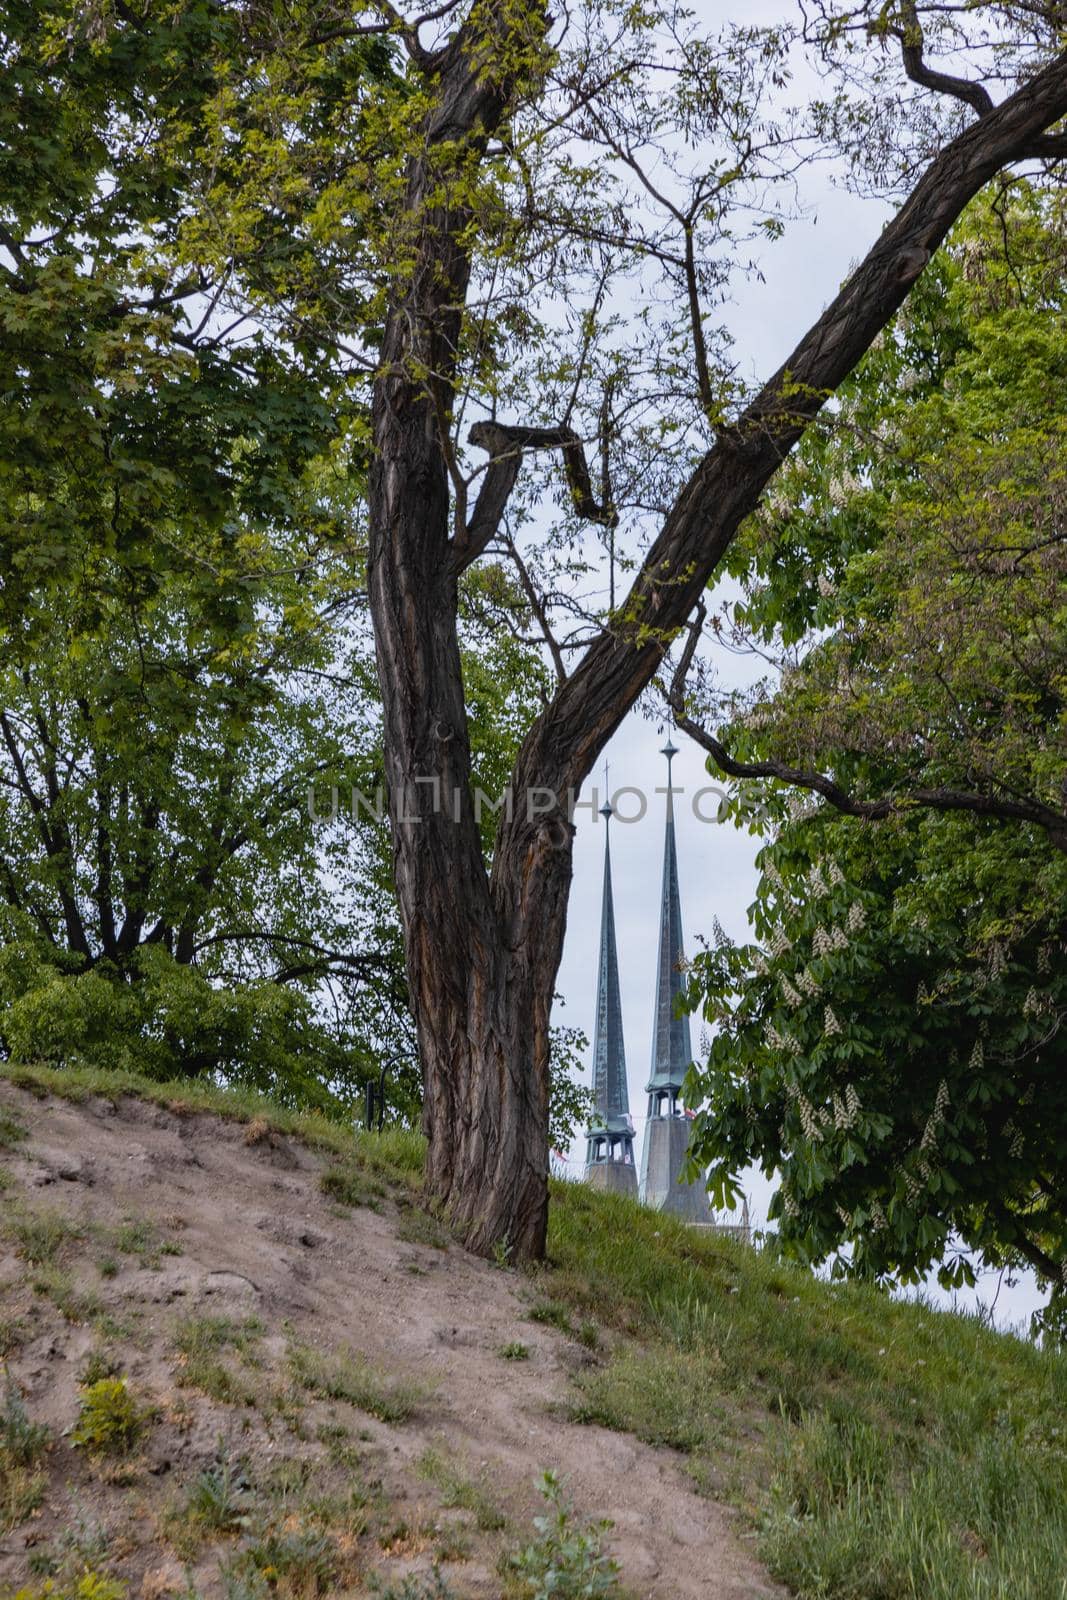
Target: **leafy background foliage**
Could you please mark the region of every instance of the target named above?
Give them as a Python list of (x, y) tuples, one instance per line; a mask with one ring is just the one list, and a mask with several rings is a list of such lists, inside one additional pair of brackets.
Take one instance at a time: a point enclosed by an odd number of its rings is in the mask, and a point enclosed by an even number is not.
[[(1030, 1262), (1053, 1290), (1052, 1319), (1060, 1314), (1067, 1227), (1060, 1177), (1067, 1152), (1064, 1045), (1067, 861), (1060, 829), (1067, 764), (1067, 618), (1062, 524), (1065, 343), (1062, 202), (1023, 186), (978, 204), (959, 229), (946, 260), (845, 387), (839, 407), (784, 471), (772, 503), (749, 528), (745, 554), (756, 574), (732, 621), (738, 632), (781, 653), (781, 689), (764, 682), (722, 731), (732, 753), (747, 761), (772, 757), (827, 774), (860, 801), (891, 800), (888, 818), (873, 822), (847, 817), (776, 782), (741, 785), (735, 808), (748, 817), (757, 798), (780, 822), (761, 854), (752, 945), (709, 947), (694, 963), (693, 999), (718, 1026), (708, 1062), (692, 1079), (691, 1095), (706, 1099), (696, 1134), (720, 1201), (736, 1192), (736, 1175), (753, 1159), (782, 1177), (772, 1208), (784, 1245), (812, 1262), (835, 1256), (840, 1270), (915, 1279), (938, 1262), (944, 1283), (965, 1282), (974, 1270), (961, 1242), (995, 1263)], [(1049, 825), (983, 815), (982, 804), (1005, 796), (1048, 809)], [(971, 797), (959, 811), (913, 805), (915, 791), (946, 787)]]

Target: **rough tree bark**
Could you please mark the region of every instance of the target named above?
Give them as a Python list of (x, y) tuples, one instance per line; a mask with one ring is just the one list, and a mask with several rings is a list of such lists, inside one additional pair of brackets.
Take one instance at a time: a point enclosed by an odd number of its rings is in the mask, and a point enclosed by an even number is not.
[[(466, 236), (472, 219), (463, 201), (446, 202), (434, 175), (433, 152), (455, 141), (475, 163), (508, 115), (520, 84), (507, 61), (522, 60), (525, 75), (549, 22), (542, 8), (488, 0), (437, 55), (414, 54), (434, 98), (407, 173), (406, 210), (415, 261), (389, 308), (373, 405), (375, 455), (370, 484), (370, 591), (381, 688), (397, 886), (424, 1078), (428, 1184), (470, 1247), (485, 1254), (503, 1245), (518, 1259), (543, 1255), (547, 1220), (549, 1015), (564, 933), (574, 834), (566, 808), (617, 725), (653, 677), (733, 538), (786, 453), (894, 313), (966, 204), (1005, 165), (1042, 150), (1041, 135), (1067, 113), (1067, 55), (1061, 55), (999, 107), (990, 107), (929, 165), (906, 204), (793, 354), (734, 425), (723, 431), (682, 489), (611, 628), (594, 643), (525, 738), (513, 775), (513, 813), (501, 819), (491, 872), (485, 870), (470, 788), (470, 751), (457, 634), (458, 576), (493, 536), (526, 448), (559, 448), (576, 494), (577, 451), (567, 430), (484, 430), (477, 438), (494, 456), (470, 523), (454, 535), (447, 432), (470, 263)], [(532, 814), (525, 797), (534, 790), (557, 797), (553, 814)]]

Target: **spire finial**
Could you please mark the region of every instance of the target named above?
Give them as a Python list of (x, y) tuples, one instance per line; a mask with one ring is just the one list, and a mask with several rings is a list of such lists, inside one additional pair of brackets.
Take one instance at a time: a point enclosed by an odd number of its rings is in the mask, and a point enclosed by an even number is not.
[(610, 820), (614, 813), (610, 801), (610, 792), (608, 783), (609, 771), (609, 764), (605, 760), (604, 769), (604, 779), (605, 801), (604, 805), (600, 809), (600, 814)]

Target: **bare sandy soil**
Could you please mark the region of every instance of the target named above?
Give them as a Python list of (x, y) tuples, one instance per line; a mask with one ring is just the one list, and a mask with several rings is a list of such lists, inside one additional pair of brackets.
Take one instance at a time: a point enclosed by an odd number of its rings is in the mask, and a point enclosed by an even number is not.
[[(31, 1417), (53, 1430), (44, 1503), (28, 1520), (0, 1537), (0, 1591), (46, 1569), (46, 1559), (97, 1560), (147, 1600), (193, 1588), (207, 1600), (224, 1593), (220, 1571), (237, 1547), (236, 1535), (198, 1538), (187, 1513), (190, 1486), (220, 1452), (245, 1464), (250, 1479), (270, 1486), (284, 1526), (296, 1527), (316, 1494), (343, 1498), (360, 1485), (368, 1510), (340, 1525), (341, 1568), (327, 1592), (363, 1594), (372, 1571), (393, 1583), (438, 1561), (454, 1595), (500, 1597), (497, 1557), (528, 1539), (538, 1499), (533, 1480), (544, 1467), (558, 1469), (580, 1514), (614, 1522), (608, 1541), (629, 1593), (647, 1600), (744, 1600), (781, 1593), (759, 1568), (733, 1514), (695, 1491), (678, 1456), (567, 1418), (572, 1372), (597, 1356), (555, 1329), (528, 1320), (537, 1289), (526, 1277), (469, 1256), (457, 1247), (403, 1241), (404, 1198), (385, 1194), (378, 1209), (337, 1207), (318, 1187), (325, 1158), (298, 1143), (207, 1115), (178, 1113), (129, 1098), (73, 1104), (0, 1084), (0, 1106), (28, 1128), (30, 1136), (4, 1157), (10, 1185), (0, 1198), (8, 1223), (30, 1211), (59, 1217), (73, 1230), (50, 1263), (34, 1268), (12, 1238), (0, 1240), (0, 1329), (6, 1329), (7, 1365)], [(131, 1392), (154, 1413), (134, 1458), (106, 1467), (71, 1444), (87, 1358), (100, 1351), (127, 1377)], [(293, 1384), (292, 1349), (356, 1352), (391, 1382), (420, 1386), (409, 1417), (391, 1425)], [(207, 1317), (248, 1332), (217, 1356), (235, 1386), (229, 1401), (193, 1388), (181, 1334)], [(503, 1529), (446, 1502), (440, 1463), (500, 1509)], [(528, 1360), (505, 1360), (500, 1348), (517, 1341), (529, 1347)]]

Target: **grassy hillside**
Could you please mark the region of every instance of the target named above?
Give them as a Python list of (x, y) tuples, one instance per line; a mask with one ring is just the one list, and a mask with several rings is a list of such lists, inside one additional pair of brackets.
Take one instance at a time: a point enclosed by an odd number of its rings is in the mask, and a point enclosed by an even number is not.
[[(556, 1330), (586, 1356), (575, 1364), (565, 1404), (572, 1419), (608, 1427), (676, 1453), (699, 1492), (741, 1507), (762, 1560), (795, 1594), (815, 1600), (1063, 1600), (1067, 1595), (1067, 1358), (989, 1331), (975, 1321), (896, 1302), (869, 1288), (827, 1285), (724, 1238), (698, 1233), (625, 1200), (561, 1184), (554, 1189), (549, 1264), (521, 1277), (531, 1325)], [(258, 1099), (184, 1084), (147, 1085), (122, 1075), (22, 1070), (7, 1076), (24, 1087), (67, 1097), (135, 1093), (168, 1106), (211, 1111), (300, 1138), (328, 1157), (321, 1188), (345, 1206), (373, 1200), (383, 1184), (410, 1197), (417, 1183), (419, 1142), (411, 1135), (371, 1136), (282, 1110)], [(11, 1502), (33, 1469), (4, 1458), (0, 1444), (0, 1529), (16, 1510)], [(609, 1593), (597, 1587), (548, 1590), (511, 1570), (501, 1591), (524, 1596)], [(518, 1339), (500, 1348), (502, 1381), (522, 1368), (525, 1343)], [(429, 1240), (436, 1221), (414, 1210), (407, 1228)], [(294, 1371), (306, 1388), (315, 1386), (315, 1367), (296, 1357)], [(31, 1229), (18, 1248), (24, 1253), (34, 1225), (21, 1213), (7, 1218), (6, 1229)], [(0, 1120), (0, 1141), (17, 1150), (21, 1130)], [(189, 1356), (212, 1365), (213, 1351), (196, 1348)], [(447, 1470), (431, 1458), (424, 1472)]]

